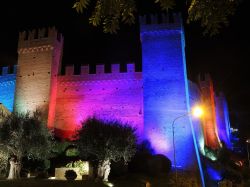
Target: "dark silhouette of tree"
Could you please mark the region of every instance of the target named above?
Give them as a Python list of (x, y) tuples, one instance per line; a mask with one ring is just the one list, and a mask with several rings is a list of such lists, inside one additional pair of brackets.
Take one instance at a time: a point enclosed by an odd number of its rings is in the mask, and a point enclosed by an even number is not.
[(110, 170), (110, 164), (112, 160), (116, 162), (122, 160), (126, 163), (133, 157), (136, 151), (136, 140), (135, 129), (127, 125), (124, 125), (116, 121), (102, 121), (95, 118), (92, 118), (83, 123), (82, 124), (82, 128), (78, 131), (77, 135), (76, 144), (78, 147), (81, 156), (85, 158), (90, 158), (98, 160), (99, 163), (98, 168), (98, 176), (105, 179), (105, 166)]

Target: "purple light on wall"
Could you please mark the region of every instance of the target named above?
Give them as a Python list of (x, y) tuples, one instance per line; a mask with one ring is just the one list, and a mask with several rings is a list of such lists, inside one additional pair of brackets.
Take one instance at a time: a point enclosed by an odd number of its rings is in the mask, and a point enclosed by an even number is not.
[(143, 129), (143, 114), (142, 85), (141, 74), (140, 72), (110, 73), (103, 73), (97, 74), (73, 75), (69, 76), (62, 76), (58, 78), (58, 87), (55, 123), (55, 128), (65, 131), (73, 131), (81, 126), (81, 122), (86, 120), (87, 118), (95, 116), (96, 118), (106, 120), (116, 120), (131, 125), (137, 129), (137, 135), (141, 136)]

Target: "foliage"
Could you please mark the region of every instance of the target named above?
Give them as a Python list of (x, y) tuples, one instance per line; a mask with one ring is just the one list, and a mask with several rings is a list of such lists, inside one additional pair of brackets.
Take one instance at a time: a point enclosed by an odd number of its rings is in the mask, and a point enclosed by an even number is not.
[(74, 157), (79, 156), (79, 152), (77, 148), (68, 148), (66, 151), (65, 155), (69, 157)]
[(123, 160), (126, 164), (134, 156), (136, 149), (136, 140), (135, 129), (127, 125), (123, 125), (116, 121), (102, 121), (95, 118), (91, 118), (82, 124), (82, 128), (78, 131), (76, 143), (78, 147), (81, 157), (88, 158), (93, 157), (99, 161), (110, 160), (115, 161)]
[(53, 147), (52, 151), (55, 156), (61, 155), (64, 154), (65, 150), (71, 145), (71, 143), (67, 141), (55, 141), (53, 145)]
[(37, 111), (30, 115), (29, 113), (23, 114), (14, 113), (6, 116), (0, 124), (0, 144), (1, 148), (7, 150), (10, 156), (15, 156), (20, 162), (22, 157), (26, 157), (29, 159), (39, 159), (41, 160), (45, 159), (50, 155), (53, 144), (52, 134), (48, 130), (46, 126), (41, 119), (41, 113)]
[[(154, 0), (155, 3), (158, 4), (163, 11), (167, 11), (171, 9), (175, 8), (175, 4), (179, 4), (181, 3), (187, 8), (188, 16), (187, 22), (196, 21), (200, 21), (201, 25), (204, 29), (205, 34), (209, 33), (211, 35), (217, 34), (223, 25), (227, 25), (229, 16), (234, 14), (237, 6), (240, 0), (188, 0), (184, 1), (170, 0)], [(73, 6), (78, 13), (82, 13), (86, 9), (90, 9), (91, 5), (95, 5), (94, 6), (91, 17), (89, 19), (90, 25), (97, 26), (102, 25), (104, 33), (115, 33), (119, 30), (119, 26), (120, 22), (127, 24), (131, 24), (135, 23), (135, 14), (137, 10), (137, 4), (140, 0), (99, 0), (95, 1), (91, 0), (76, 0)]]
[(89, 165), (88, 162), (85, 161), (85, 162), (81, 160), (79, 160), (77, 161), (68, 163), (66, 166), (68, 168), (79, 168), (79, 172), (81, 176), (82, 175), (88, 174), (89, 169)]
[(206, 157), (213, 161), (215, 161), (219, 158), (217, 158), (218, 156), (215, 150), (212, 149), (206, 146), (204, 146), (204, 150), (205, 154)]
[(5, 150), (1, 149), (0, 150), (0, 176), (3, 175), (7, 174), (6, 173), (7, 168), (8, 164), (8, 154)]
[(67, 170), (65, 173), (65, 178), (68, 180), (75, 180), (77, 176), (76, 172), (73, 170)]
[(199, 21), (201, 22), (201, 26), (205, 28), (205, 34), (210, 33), (211, 35), (216, 34), (217, 34), (223, 25), (228, 25), (228, 18), (229, 16), (234, 14), (239, 1), (235, 0), (192, 0), (191, 4), (189, 7), (188, 11), (189, 15), (188, 22), (193, 21)]

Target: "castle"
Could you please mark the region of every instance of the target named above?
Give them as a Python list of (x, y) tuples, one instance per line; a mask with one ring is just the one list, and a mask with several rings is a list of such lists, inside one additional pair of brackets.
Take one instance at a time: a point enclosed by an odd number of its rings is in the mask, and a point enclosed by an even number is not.
[[(21, 32), (19, 36), (17, 68), (10, 71), (7, 67), (3, 67), (0, 77), (0, 102), (10, 111), (20, 112), (33, 111), (38, 108), (43, 111), (44, 117), (47, 121), (48, 128), (54, 129), (57, 135), (64, 138), (70, 138), (80, 126), (82, 121), (90, 117), (95, 116), (100, 119), (109, 120), (115, 119), (129, 124), (137, 129), (137, 134), (141, 140), (145, 139), (149, 141), (155, 153), (164, 154), (173, 161), (173, 130), (175, 134), (175, 154), (177, 167), (188, 170), (199, 170), (202, 178), (203, 174), (200, 159), (200, 154), (204, 154), (204, 145), (214, 149), (220, 148), (222, 140), (230, 149), (230, 125), (226, 100), (222, 94), (217, 97), (214, 93), (211, 78), (207, 75), (199, 78), (198, 84), (188, 80), (186, 69), (184, 32), (180, 15), (174, 13), (172, 22), (168, 15), (162, 15), (160, 22), (157, 16), (151, 16), (149, 21), (145, 16), (140, 18), (140, 32), (142, 51), (142, 72), (135, 72), (135, 64), (127, 64), (127, 72), (120, 72), (120, 64), (112, 64), (110, 73), (104, 72), (104, 65), (96, 65), (96, 74), (90, 74), (88, 65), (81, 66), (80, 75), (74, 75), (74, 66), (66, 66), (65, 75), (60, 75), (61, 62), (63, 51), (63, 36), (53, 28)], [(188, 115), (194, 105), (201, 102), (208, 106), (206, 111), (207, 115), (202, 120), (194, 119)], [(173, 121), (180, 116), (184, 116), (175, 121), (174, 130), (172, 126)]]

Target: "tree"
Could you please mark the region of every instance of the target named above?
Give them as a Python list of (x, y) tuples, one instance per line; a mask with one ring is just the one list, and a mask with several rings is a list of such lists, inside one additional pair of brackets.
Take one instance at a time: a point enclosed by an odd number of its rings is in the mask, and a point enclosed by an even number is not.
[(23, 114), (14, 113), (4, 117), (0, 124), (0, 149), (6, 151), (11, 158), (10, 162), (13, 166), (10, 170), (14, 168), (17, 173), (13, 175), (9, 178), (18, 178), (20, 175), (21, 166), (22, 162), (22, 158), (26, 157), (29, 159), (33, 159), (44, 160), (50, 155), (51, 149), (53, 146), (53, 140), (52, 135), (49, 131), (46, 126), (41, 119), (41, 114), (37, 111), (30, 115), (29, 113)]
[[(217, 34), (223, 25), (228, 25), (228, 17), (234, 14), (237, 6), (241, 0), (185, 0), (180, 1), (176, 0), (153, 0), (163, 11), (167, 11), (176, 7), (176, 3), (178, 6), (185, 7), (185, 14), (188, 14), (187, 22), (189, 23), (193, 21), (200, 21), (201, 26), (204, 28), (204, 34), (208, 33), (211, 35)], [(91, 9), (92, 14), (89, 19), (90, 24), (96, 26), (103, 25), (103, 31), (107, 33), (116, 33), (119, 28), (120, 22), (127, 24), (135, 24), (135, 15), (137, 11), (137, 6), (146, 2), (140, 2), (140, 0), (96, 0), (98, 1), (90, 0), (76, 0), (73, 6), (76, 10), (78, 12), (82, 13), (84, 9)]]
[(122, 160), (126, 163), (133, 157), (136, 151), (136, 140), (135, 129), (127, 125), (124, 125), (116, 121), (102, 121), (95, 118), (91, 118), (82, 123), (82, 128), (78, 131), (77, 136), (76, 143), (78, 147), (81, 156), (85, 158), (91, 158), (99, 160), (98, 171), (98, 177), (102, 178), (102, 179), (107, 181), (110, 169), (110, 161), (115, 161), (116, 162)]
[(0, 177), (5, 176), (7, 168), (8, 162), (8, 155), (5, 151), (5, 150), (0, 149)]

